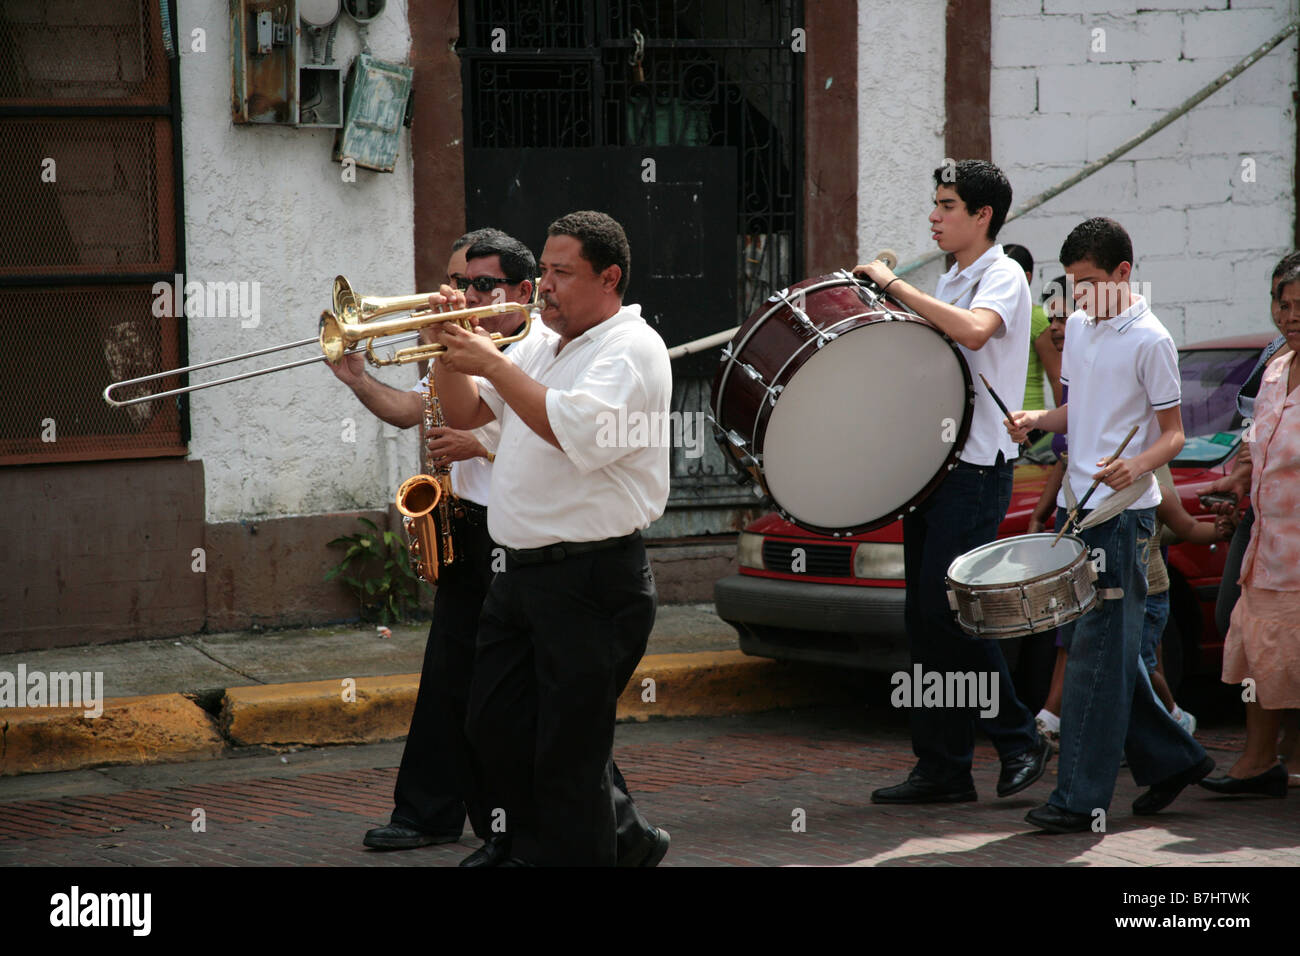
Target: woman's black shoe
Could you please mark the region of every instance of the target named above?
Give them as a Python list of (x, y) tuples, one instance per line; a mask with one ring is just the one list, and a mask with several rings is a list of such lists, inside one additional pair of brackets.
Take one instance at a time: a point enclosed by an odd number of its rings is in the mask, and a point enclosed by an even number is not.
[(1287, 795), (1288, 775), (1283, 765), (1277, 764), (1265, 772), (1248, 778), (1235, 778), (1227, 775), (1211, 778), (1205, 778), (1199, 781), (1200, 786), (1217, 793), (1230, 795), (1245, 794), (1257, 794), (1275, 797), (1283, 797)]

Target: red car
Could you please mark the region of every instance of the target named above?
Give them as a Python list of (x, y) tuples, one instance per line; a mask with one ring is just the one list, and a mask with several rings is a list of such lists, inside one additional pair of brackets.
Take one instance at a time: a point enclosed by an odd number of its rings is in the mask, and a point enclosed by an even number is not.
[[(889, 673), (910, 665), (903, 619), (904, 598), (902, 524), (898, 521), (872, 532), (838, 539), (812, 533), (770, 513), (750, 524), (737, 540), (740, 572), (715, 583), (715, 605), (719, 616), (737, 629), (742, 652), (758, 656), (839, 664)], [(1238, 451), (1243, 425), (1236, 407), (1236, 395), (1271, 336), (1251, 335), (1198, 343), (1180, 349), (1185, 447), (1170, 465), (1182, 503), (1190, 514), (1211, 521), (1197, 499), (1210, 483), (1228, 472)], [(1177, 544), (1168, 547), (1172, 613), (1163, 638), (1165, 672), (1174, 685), (1183, 674), (1219, 674), (1223, 642), (1213, 619), (1227, 543), (1205, 546)], [(1050, 463), (1018, 463), (1011, 503), (998, 537), (1026, 534), (1030, 517), (1044, 486)], [(792, 573), (794, 548), (801, 548), (802, 573)], [(1015, 657), (1017, 641), (1003, 641), (1010, 657)]]

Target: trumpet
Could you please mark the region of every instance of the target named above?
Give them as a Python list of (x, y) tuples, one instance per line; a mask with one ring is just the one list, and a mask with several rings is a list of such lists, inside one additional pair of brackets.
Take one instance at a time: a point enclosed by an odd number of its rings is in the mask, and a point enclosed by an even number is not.
[[(362, 351), (371, 364), (377, 366), (401, 364), (433, 358), (445, 351), (442, 345), (428, 344), (397, 350), (392, 358), (384, 359), (374, 354), (375, 339), (399, 336), (383, 344), (394, 345), (418, 339), (420, 330), (439, 322), (453, 321), (472, 331), (477, 318), (509, 312), (520, 312), (524, 321), (522, 331), (508, 338), (492, 332), (492, 341), (499, 347), (518, 341), (528, 334), (538, 303), (536, 291), (530, 303), (496, 303), (486, 306), (441, 312), (427, 308), (429, 293), (390, 297), (361, 296), (355, 293), (344, 276), (334, 279), (332, 309), (322, 312), (318, 336), (113, 383), (104, 389), (103, 398), (110, 406), (121, 407), (153, 401), (322, 361), (336, 364), (346, 355)], [(116, 398), (114, 393), (150, 382), (314, 344), (319, 346), (321, 354), (273, 366), (174, 389), (127, 398)], [(376, 321), (382, 317), (409, 311), (407, 316)]]

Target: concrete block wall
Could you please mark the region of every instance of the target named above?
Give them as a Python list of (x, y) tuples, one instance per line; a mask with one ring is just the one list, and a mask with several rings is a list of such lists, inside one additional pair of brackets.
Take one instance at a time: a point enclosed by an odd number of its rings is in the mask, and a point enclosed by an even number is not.
[[(1124, 224), (1134, 239), (1137, 281), (1150, 283), (1155, 311), (1179, 343), (1270, 328), (1266, 281), (1277, 259), (1292, 247), (1295, 220), (1296, 42), (1293, 37), (1181, 118), (1101, 172), (1005, 227), (1000, 238), (1029, 246), (1037, 261), (1035, 292), (1061, 269), (1054, 261), (1069, 229), (1088, 216), (1109, 215)], [(1233, 65), (1297, 15), (1297, 1), (1177, 3), (1160, 0), (993, 0), (991, 103), (993, 158), (1009, 175), (1019, 203), (1061, 181), (1132, 137)]]

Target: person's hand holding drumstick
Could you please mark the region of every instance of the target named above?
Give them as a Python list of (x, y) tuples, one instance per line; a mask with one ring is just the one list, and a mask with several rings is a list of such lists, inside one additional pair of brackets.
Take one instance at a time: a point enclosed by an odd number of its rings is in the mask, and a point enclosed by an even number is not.
[[(1031, 430), (1038, 429), (1055, 432), (1065, 432), (1068, 421), (1068, 408), (1068, 404), (1052, 410), (1025, 410), (1014, 412), (1010, 419), (1004, 419), (1004, 424), (1013, 440), (1023, 442)], [(1146, 471), (1136, 464), (1133, 458), (1118, 458), (1113, 455), (1102, 458), (1097, 463), (1099, 471), (1090, 476), (1095, 481), (1103, 482), (1116, 492), (1133, 484)]]

